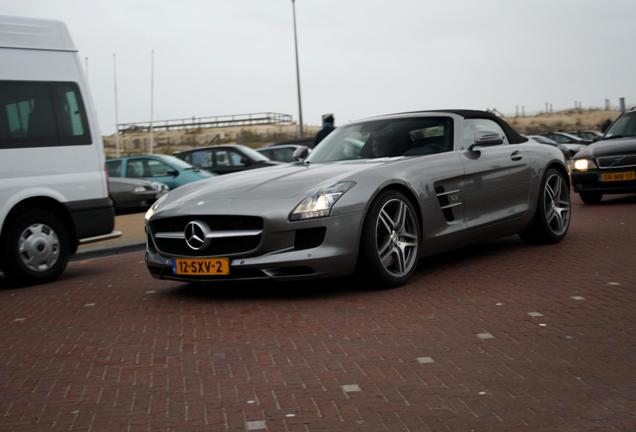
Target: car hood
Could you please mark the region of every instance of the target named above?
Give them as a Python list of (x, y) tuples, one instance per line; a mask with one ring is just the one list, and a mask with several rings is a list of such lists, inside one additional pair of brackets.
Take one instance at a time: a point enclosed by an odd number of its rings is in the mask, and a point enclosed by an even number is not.
[(363, 160), (310, 164), (288, 164), (253, 170), (249, 170), (217, 177), (185, 186), (170, 192), (167, 199), (157, 210), (157, 216), (161, 213), (165, 215), (200, 211), (202, 205), (208, 211), (212, 205), (215, 209), (230, 207), (234, 209), (250, 207), (254, 208), (260, 204), (269, 206), (282, 205), (295, 205), (306, 196), (313, 191), (353, 177), (358, 173), (388, 163), (398, 158), (387, 158), (385, 159)]
[(632, 137), (628, 137), (624, 138), (619, 138), (615, 139), (598, 141), (586, 147), (576, 154), (577, 159), (582, 157), (591, 158), (595, 158), (603, 156), (626, 154), (631, 154), (636, 153), (636, 138)]

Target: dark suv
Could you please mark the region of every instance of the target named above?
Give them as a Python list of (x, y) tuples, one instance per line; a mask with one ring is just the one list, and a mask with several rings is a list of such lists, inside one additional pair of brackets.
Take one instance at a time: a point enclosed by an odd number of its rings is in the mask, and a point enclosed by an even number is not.
[(578, 152), (572, 162), (572, 179), (574, 190), (579, 193), (584, 202), (591, 204), (600, 202), (604, 194), (615, 194), (636, 193), (636, 109), (632, 109), (623, 113), (609, 128), (601, 140), (590, 145)]

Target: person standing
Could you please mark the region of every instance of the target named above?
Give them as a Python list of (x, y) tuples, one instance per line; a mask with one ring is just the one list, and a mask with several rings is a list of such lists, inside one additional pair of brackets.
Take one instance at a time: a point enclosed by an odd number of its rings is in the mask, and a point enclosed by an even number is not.
[(316, 135), (314, 139), (312, 148), (317, 145), (335, 129), (335, 122), (334, 115), (330, 113), (331, 114), (324, 114), (322, 117), (322, 128)]

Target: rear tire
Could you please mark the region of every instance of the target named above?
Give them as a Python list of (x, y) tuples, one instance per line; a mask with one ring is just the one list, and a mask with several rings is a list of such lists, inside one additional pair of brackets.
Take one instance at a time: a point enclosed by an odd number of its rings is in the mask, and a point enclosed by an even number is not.
[(358, 267), (358, 273), (373, 283), (378, 283), (384, 288), (397, 287), (407, 282), (416, 271), (420, 256), (421, 234), (416, 210), (408, 198), (400, 192), (393, 190), (389, 190), (380, 194), (370, 207), (364, 222), (360, 247)]
[(579, 194), (583, 202), (591, 205), (600, 203), (602, 199), (603, 195), (602, 193), (598, 192), (580, 192)]
[(13, 215), (7, 224), (3, 244), (0, 246), (6, 261), (3, 265), (3, 269), (8, 279), (15, 283), (22, 284), (29, 284), (49, 282), (58, 278), (66, 268), (70, 255), (70, 238), (67, 228), (58, 216), (54, 213), (46, 210), (32, 209), (26, 209), (17, 214)]
[(520, 235), (525, 242), (533, 244), (547, 244), (560, 242), (566, 235), (570, 225), (571, 215), (570, 187), (565, 175), (557, 169), (551, 168), (546, 171), (543, 180), (541, 184), (535, 216), (530, 224)]

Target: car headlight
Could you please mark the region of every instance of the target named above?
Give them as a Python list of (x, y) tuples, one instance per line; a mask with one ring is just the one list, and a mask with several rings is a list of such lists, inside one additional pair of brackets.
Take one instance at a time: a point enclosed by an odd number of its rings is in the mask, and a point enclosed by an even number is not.
[(137, 186), (133, 188), (133, 192), (135, 193), (139, 193), (147, 191), (145, 190), (147, 189), (143, 186)]
[(167, 197), (167, 195), (165, 195), (160, 198), (149, 208), (144, 217), (144, 220), (147, 222), (154, 214), (157, 210), (160, 205)]
[(290, 221), (296, 221), (329, 216), (334, 205), (339, 198), (356, 184), (354, 181), (344, 181), (335, 184), (325, 189), (318, 190), (312, 193), (300, 202), (291, 213), (289, 217)]
[(573, 166), (574, 170), (579, 171), (586, 171), (592, 169), (596, 169), (597, 167), (596, 163), (593, 160), (589, 159), (576, 159), (578, 160), (574, 160)]

